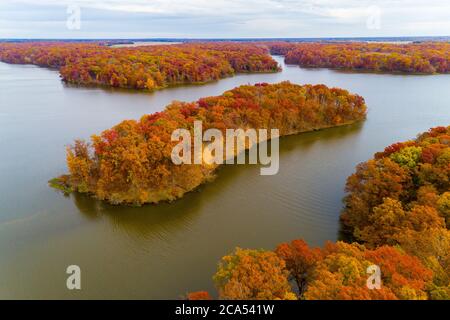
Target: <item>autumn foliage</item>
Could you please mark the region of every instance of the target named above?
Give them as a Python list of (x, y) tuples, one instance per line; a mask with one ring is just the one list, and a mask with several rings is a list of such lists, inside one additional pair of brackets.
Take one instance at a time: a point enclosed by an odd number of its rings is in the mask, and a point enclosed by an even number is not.
[[(373, 159), (357, 166), (356, 172), (348, 178), (347, 185), (348, 194), (344, 200), (345, 206), (341, 217), (346, 230), (356, 242), (350, 243), (339, 241), (335, 243), (328, 242), (323, 248), (311, 248), (302, 240), (279, 244), (273, 252), (264, 251), (264, 258), (260, 257), (261, 251), (237, 249), (235, 253), (225, 257), (219, 266), (215, 279), (220, 299), (293, 299), (320, 300), (421, 300), (429, 299), (450, 300), (450, 233), (449, 229), (450, 200), (450, 126), (431, 129), (414, 140), (391, 145), (375, 155)], [(369, 269), (376, 265), (380, 269), (381, 282), (379, 288), (368, 288)], [(278, 289), (271, 290), (267, 283)], [(290, 284), (290, 289), (285, 287), (286, 281)], [(260, 290), (265, 293), (260, 297)], [(248, 254), (252, 257), (244, 259)]]
[(341, 217), (344, 224), (356, 240), (372, 247), (383, 245), (400, 245), (405, 251), (418, 257), (435, 272), (434, 287), (431, 293), (434, 297), (450, 297), (450, 233), (448, 229), (450, 225), (450, 127), (436, 127), (422, 134), (415, 140), (394, 144), (388, 147), (382, 152), (377, 153), (374, 158), (358, 166), (355, 173), (348, 178), (346, 187), (348, 194), (345, 200), (345, 207)]
[(216, 128), (225, 133), (225, 129), (251, 128), (262, 129), (279, 129), (280, 135), (285, 135), (351, 123), (365, 118), (366, 108), (362, 97), (351, 94), (345, 90), (318, 85), (297, 85), (286, 82), (276, 84), (243, 85), (227, 92), (220, 96), (203, 98), (193, 103), (173, 102), (162, 112), (143, 116), (139, 121), (127, 120), (100, 134), (92, 136), (91, 142), (76, 141), (67, 151), (67, 163), (70, 175), (60, 178), (63, 183), (76, 191), (91, 194), (102, 200), (107, 200), (112, 203), (128, 203), (139, 204), (179, 198), (185, 193), (192, 190), (212, 177), (217, 166), (204, 163), (175, 165), (171, 158), (172, 149), (178, 142), (171, 142), (171, 134), (176, 129), (183, 128), (193, 131), (193, 125), (196, 120), (202, 121), (203, 129)]
[(193, 292), (188, 294), (187, 296), (187, 300), (212, 300), (212, 298), (208, 292), (204, 291), (199, 291), (197, 292)]
[[(304, 299), (360, 300), (427, 299), (426, 288), (432, 277), (432, 272), (423, 265), (418, 258), (409, 255), (394, 247), (384, 246), (371, 250), (355, 243), (349, 244), (342, 242), (337, 242), (336, 244), (328, 243), (322, 251), (323, 258), (318, 261), (311, 273), (308, 287), (304, 295)], [(377, 265), (381, 271), (381, 289), (369, 289), (367, 285), (368, 274), (367, 270), (370, 265)]]
[(216, 80), (239, 73), (256, 72), (279, 72), (278, 64), (270, 57), (266, 48), (250, 44), (220, 43), (207, 43), (145, 46), (128, 48), (113, 48), (94, 43), (31, 42), (33, 43), (6, 43), (0, 44), (0, 61), (18, 64), (31, 64), (59, 69), (62, 79), (68, 83), (92, 86), (103, 86), (147, 90), (151, 91), (175, 85), (206, 82)]
[(263, 300), (272, 300), (279, 299), (290, 300), (296, 298), (295, 294), (291, 291), (291, 287), (288, 281), (288, 271), (285, 266), (285, 262), (273, 252), (260, 250), (246, 250), (238, 248), (233, 254), (223, 257), (221, 261), (217, 272), (214, 277), (219, 293), (220, 299)]
[(286, 63), (298, 65), (302, 67), (311, 67), (330, 68), (350, 70), (360, 70), (380, 72), (393, 72), (416, 73), (430, 74), (435, 73), (446, 73), (450, 72), (450, 43), (444, 42), (432, 42), (403, 44), (385, 43), (365, 43), (361, 42), (343, 43), (298, 43), (276, 42), (267, 44), (270, 49), (272, 54), (284, 55)]
[(345, 208), (342, 214), (342, 221), (352, 232), (356, 239), (374, 246), (385, 244), (396, 244), (395, 235), (408, 230), (419, 232), (429, 229), (444, 228), (449, 227), (450, 219), (449, 201), (450, 179), (450, 127), (437, 127), (421, 135), (415, 140), (394, 144), (388, 147), (382, 152), (377, 153), (374, 158), (357, 166), (356, 172), (348, 178), (346, 189), (349, 193), (345, 199)]
[[(350, 244), (342, 242), (332, 243), (327, 243), (324, 248), (311, 248), (302, 240), (295, 240), (290, 243), (284, 243), (279, 245), (274, 252), (269, 251), (236, 249), (235, 253), (224, 257), (220, 263), (214, 279), (219, 292), (219, 299), (281, 299), (290, 300), (295, 299), (318, 300), (386, 300), (409, 299), (428, 299), (427, 289), (431, 281), (433, 272), (422, 263), (419, 258), (409, 255), (399, 248), (384, 246), (374, 249), (369, 249), (362, 245), (356, 243)], [(367, 269), (373, 265), (378, 265), (382, 271), (381, 276), (382, 287), (378, 289), (370, 289), (367, 285), (368, 274)]]

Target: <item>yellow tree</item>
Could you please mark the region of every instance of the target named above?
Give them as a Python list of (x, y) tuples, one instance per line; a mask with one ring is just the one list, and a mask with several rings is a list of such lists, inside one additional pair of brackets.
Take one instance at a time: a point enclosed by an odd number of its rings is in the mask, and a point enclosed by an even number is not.
[(217, 272), (214, 277), (215, 282), (221, 299), (251, 299), (264, 300), (268, 299), (272, 300), (277, 299), (296, 299), (296, 295), (292, 291), (288, 279), (288, 272), (286, 269), (285, 262), (274, 253), (269, 251), (236, 248), (235, 252), (222, 258)]

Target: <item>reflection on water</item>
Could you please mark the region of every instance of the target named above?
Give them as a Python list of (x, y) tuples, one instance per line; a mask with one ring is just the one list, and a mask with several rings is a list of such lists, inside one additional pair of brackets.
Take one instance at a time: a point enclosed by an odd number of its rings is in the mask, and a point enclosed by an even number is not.
[[(148, 94), (119, 90), (109, 90), (68, 86), (61, 84), (57, 72), (31, 66), (14, 66), (0, 63), (0, 202), (0, 298), (177, 298), (189, 291), (214, 290), (211, 278), (220, 257), (233, 250), (235, 246), (272, 249), (279, 242), (303, 238), (313, 245), (321, 245), (328, 240), (335, 241), (339, 235), (339, 215), (346, 177), (353, 172), (355, 165), (392, 142), (409, 139), (432, 126), (449, 125), (450, 75), (416, 76), (345, 73), (328, 70), (309, 70), (283, 65), (283, 72), (275, 74), (254, 74), (242, 75), (201, 86), (177, 87)], [(290, 80), (296, 83), (319, 83), (346, 88), (365, 97), (369, 110), (368, 121), (348, 126), (280, 138), (280, 172), (273, 176), (260, 176), (259, 165), (227, 165), (220, 168), (214, 181), (203, 185), (176, 202), (138, 207), (112, 206), (83, 195), (75, 194), (65, 197), (47, 186), (47, 180), (66, 171), (64, 148), (76, 138), (87, 138), (125, 119), (137, 119), (144, 114), (159, 111), (173, 100), (193, 101), (203, 96), (217, 95), (240, 84), (277, 81)], [(82, 291), (69, 292), (65, 287), (66, 267), (71, 264), (80, 265), (82, 272)]]
[[(216, 181), (201, 186), (197, 189), (187, 194), (183, 198), (171, 203), (164, 202), (157, 205), (146, 205), (142, 207), (134, 207), (114, 206), (81, 194), (74, 194), (70, 195), (79, 211), (90, 220), (106, 219), (119, 230), (140, 241), (165, 232), (174, 232), (176, 228), (182, 228), (197, 217), (197, 213), (201, 212), (203, 202), (217, 200), (219, 203), (221, 196), (221, 191), (231, 184), (246, 171), (255, 165), (240, 165), (222, 166), (218, 171)], [(364, 123), (357, 123), (348, 126), (299, 135), (282, 137), (280, 143), (280, 155), (281, 159), (300, 149), (306, 152), (317, 142), (325, 143), (335, 141), (358, 132)], [(239, 194), (244, 193), (258, 193), (259, 189), (257, 183), (250, 189), (243, 188), (240, 184), (233, 186), (233, 193)], [(250, 177), (253, 181), (257, 182), (257, 177)], [(298, 186), (294, 185), (286, 187), (296, 188)], [(251, 209), (251, 203), (248, 209)]]

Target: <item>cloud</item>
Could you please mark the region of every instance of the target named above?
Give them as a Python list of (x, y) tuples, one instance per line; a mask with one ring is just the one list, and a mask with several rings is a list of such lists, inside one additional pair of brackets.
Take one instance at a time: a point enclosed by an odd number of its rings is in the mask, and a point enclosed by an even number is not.
[[(126, 37), (304, 37), (369, 36), (434, 35), (450, 35), (450, 27), (446, 21), (450, 21), (450, 2), (446, 0), (432, 0), (426, 1), (410, 0), (228, 0), (41, 0), (1, 0), (0, 5), (0, 37), (97, 37), (101, 34), (111, 38)], [(69, 4), (78, 4), (82, 11), (83, 29), (74, 33), (64, 29), (67, 16), (66, 9)], [(369, 30), (365, 23), (375, 9), (380, 13), (380, 30)]]

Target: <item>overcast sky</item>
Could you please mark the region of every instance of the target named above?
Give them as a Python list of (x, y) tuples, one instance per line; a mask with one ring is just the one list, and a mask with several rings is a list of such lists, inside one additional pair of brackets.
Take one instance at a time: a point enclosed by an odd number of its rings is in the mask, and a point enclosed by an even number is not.
[[(377, 1), (365, 0), (127, 0), (0, 0), (0, 38), (191, 38), (308, 37), (413, 36), (450, 36), (450, 0), (381, 0)], [(78, 25), (78, 11), (81, 18)]]

